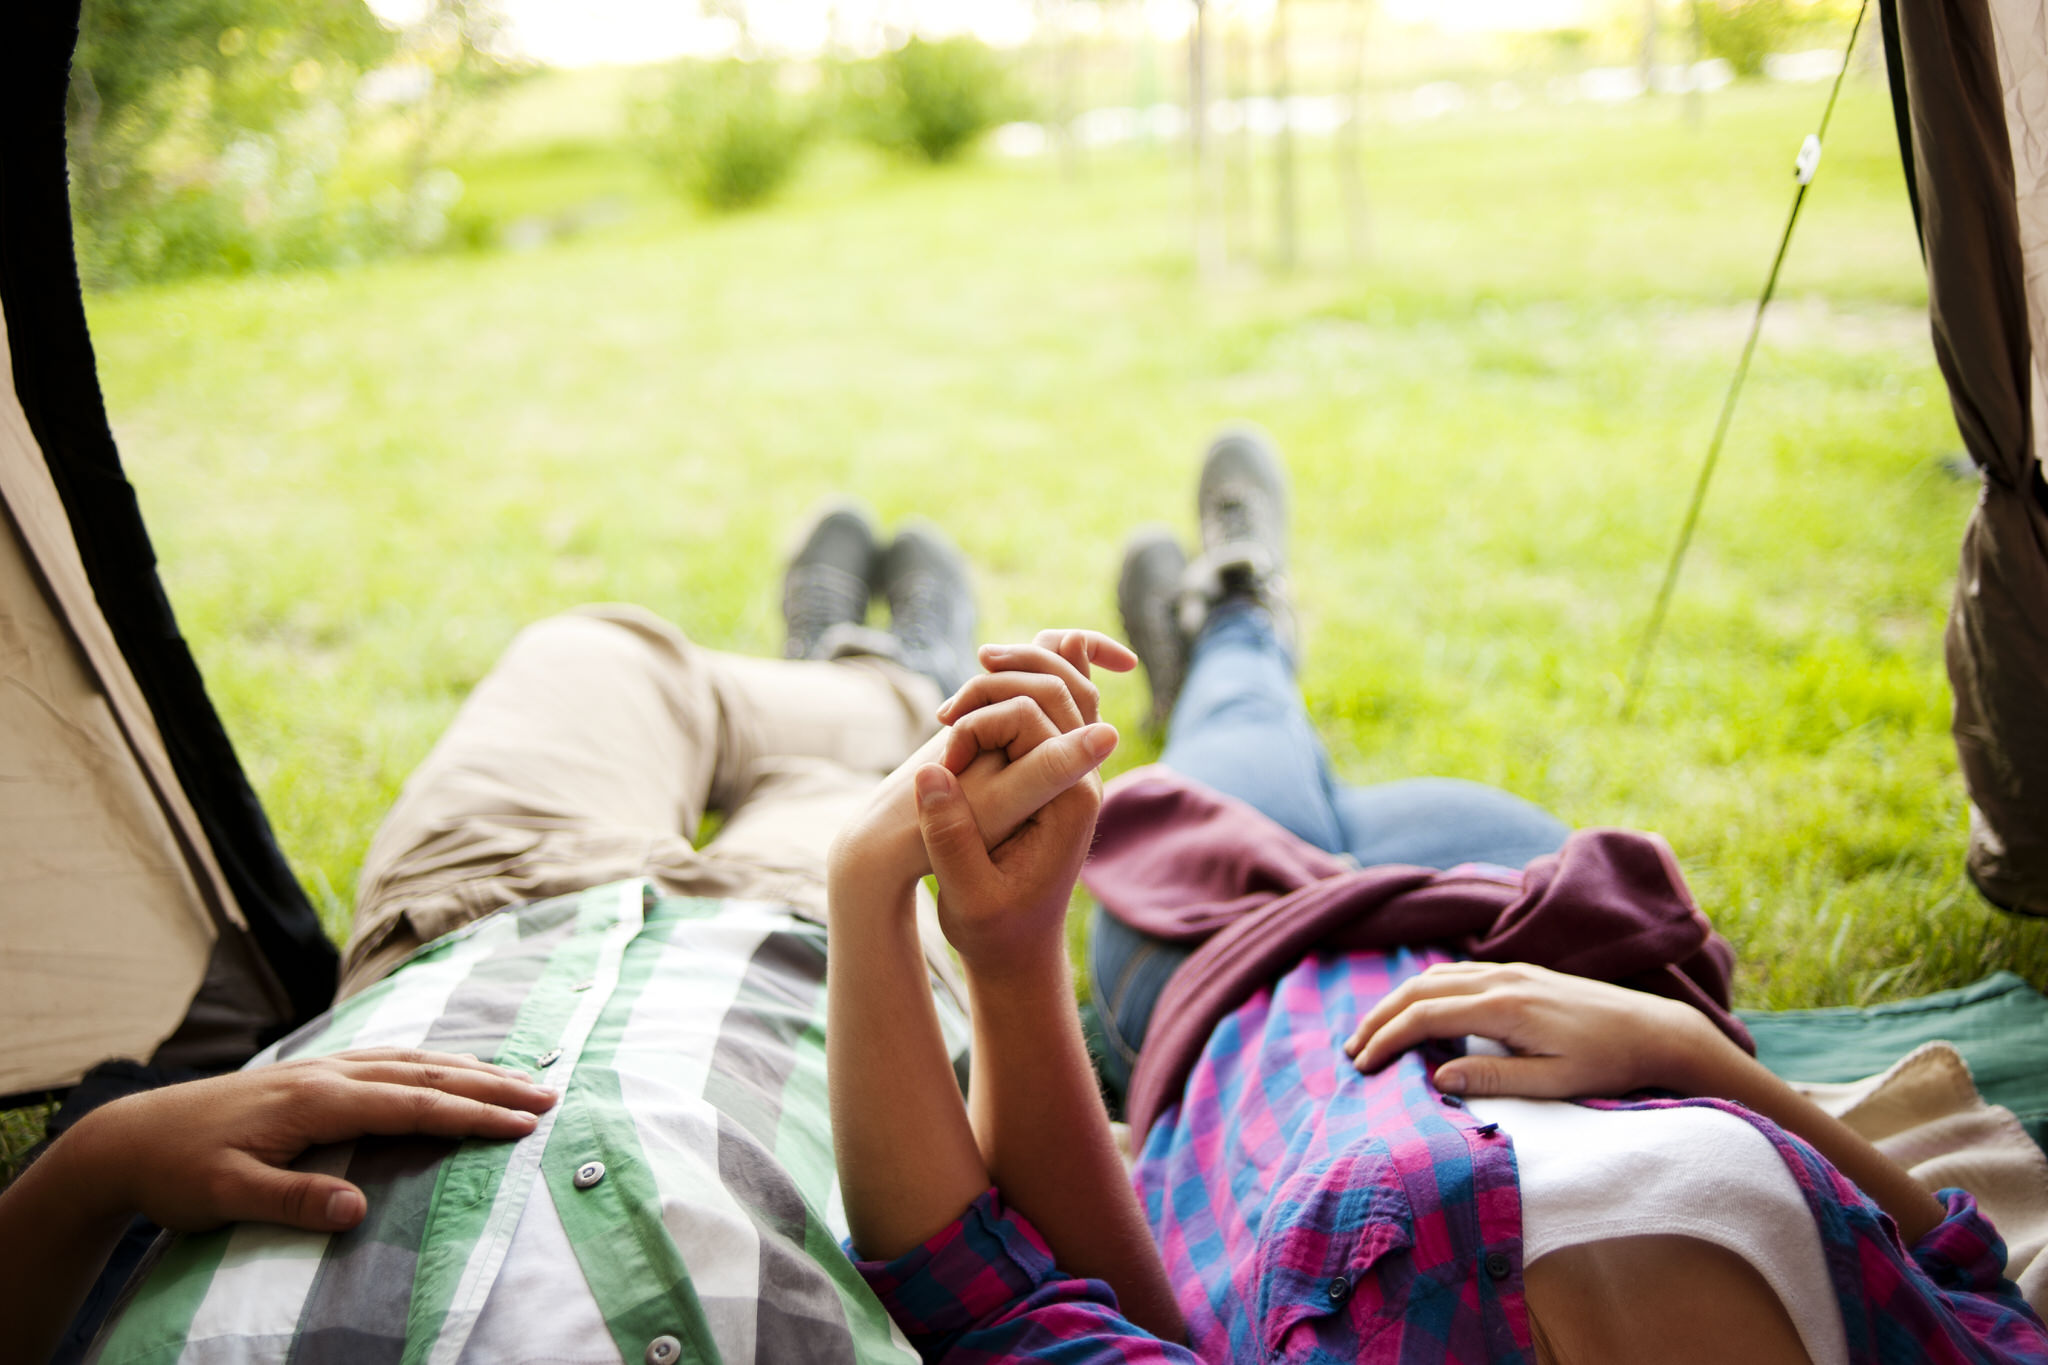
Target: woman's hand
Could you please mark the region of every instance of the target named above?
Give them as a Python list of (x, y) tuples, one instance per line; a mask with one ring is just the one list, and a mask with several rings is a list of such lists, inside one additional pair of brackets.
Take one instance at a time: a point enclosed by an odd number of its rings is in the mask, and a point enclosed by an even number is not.
[(1436, 964), (1391, 992), (1368, 1012), (1344, 1048), (1361, 1072), (1379, 1069), (1405, 1050), (1427, 1041), (1476, 1035), (1502, 1042), (1512, 1056), (1466, 1056), (1438, 1068), (1434, 1084), (1448, 1093), (1559, 1098), (1621, 1095), (1651, 1086), (1691, 1093), (1714, 1093), (1713, 1076), (1732, 1060), (1748, 1060), (1705, 1016), (1681, 1002), (1531, 965), (1459, 962)]
[(537, 1114), (553, 1106), (558, 1096), (521, 1073), (462, 1056), (394, 1049), (377, 1049), (292, 1061), (163, 1088), (117, 1100), (85, 1117), (50, 1153), (67, 1153), (75, 1168), (95, 1172), (92, 1197), (125, 1215), (138, 1211), (171, 1231), (201, 1231), (239, 1220), (271, 1222), (314, 1231), (344, 1231), (362, 1220), (367, 1206), (359, 1188), (336, 1176), (290, 1170), (288, 1165), (311, 1146), (373, 1135), (423, 1134), (449, 1138), (519, 1139), (534, 1130)]

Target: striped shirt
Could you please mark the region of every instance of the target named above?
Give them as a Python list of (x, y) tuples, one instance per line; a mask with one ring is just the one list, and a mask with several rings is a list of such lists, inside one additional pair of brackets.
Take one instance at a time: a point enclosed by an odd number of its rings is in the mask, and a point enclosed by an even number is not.
[[(1372, 1077), (1357, 1074), (1340, 1045), (1372, 1004), (1444, 953), (1313, 953), (1215, 1028), (1181, 1095), (1149, 1131), (1133, 1176), (1189, 1327), (1192, 1352), (1148, 1338), (1118, 1314), (1106, 1287), (1061, 1275), (1037, 1234), (994, 1193), (906, 1258), (860, 1267), (927, 1359), (958, 1365), (1042, 1356), (1074, 1364), (1139, 1360), (1374, 1362), (1447, 1365), (1534, 1361), (1524, 1289), (1520, 1196), (1511, 1136), (1430, 1086), (1431, 1057), (1412, 1051)], [(1756, 1125), (1791, 1170), (1815, 1217), (1853, 1362), (2048, 1362), (2048, 1332), (2004, 1275), (2005, 1247), (1963, 1191), (1943, 1191), (1948, 1217), (1908, 1251), (1889, 1218), (1807, 1144), (1758, 1116), (1718, 1101), (1600, 1102), (1614, 1108), (1710, 1103)]]
[[(781, 906), (655, 897), (643, 882), (627, 882), (499, 912), (443, 939), (252, 1063), (381, 1045), (463, 1052), (535, 1072), (564, 1098), (519, 1142), (371, 1138), (310, 1152), (302, 1165), (344, 1175), (365, 1189), (369, 1214), (355, 1230), (333, 1236), (253, 1224), (161, 1240), (94, 1350), (102, 1365), (275, 1361), (463, 1365), (510, 1362), (915, 1361), (915, 1353), (845, 1256), (824, 1076), (824, 931)], [(964, 1055), (966, 1023), (947, 992), (937, 991), (949, 1042)]]

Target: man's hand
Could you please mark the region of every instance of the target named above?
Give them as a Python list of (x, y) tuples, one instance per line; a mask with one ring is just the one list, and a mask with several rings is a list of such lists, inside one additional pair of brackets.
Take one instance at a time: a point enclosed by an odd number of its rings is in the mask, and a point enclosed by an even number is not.
[(1361, 1072), (1376, 1070), (1421, 1042), (1477, 1035), (1501, 1042), (1513, 1056), (1470, 1056), (1447, 1062), (1435, 1074), (1437, 1088), (1454, 1093), (1555, 1098), (1618, 1096), (1650, 1086), (1695, 1093), (1715, 1093), (1717, 1074), (1748, 1058), (1703, 1015), (1681, 1002), (1531, 965), (1459, 962), (1436, 964), (1391, 992), (1368, 1012), (1344, 1048)]
[(376, 1134), (517, 1139), (533, 1131), (537, 1114), (553, 1106), (558, 1096), (516, 1071), (449, 1054), (381, 1049), (287, 1062), (159, 1089), (115, 1101), (89, 1115), (50, 1152), (95, 1177), (80, 1193), (124, 1216), (137, 1211), (170, 1230), (199, 1231), (242, 1219), (278, 1223), (313, 1231), (340, 1231), (357, 1225), (367, 1211), (362, 1191), (340, 1177), (290, 1170), (289, 1164), (311, 1146)]

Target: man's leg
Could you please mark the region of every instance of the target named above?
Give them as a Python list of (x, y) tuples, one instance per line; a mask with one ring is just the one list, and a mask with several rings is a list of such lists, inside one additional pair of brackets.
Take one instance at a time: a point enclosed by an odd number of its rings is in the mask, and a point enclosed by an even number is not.
[(930, 733), (937, 688), (915, 675), (876, 660), (827, 663), (746, 660), (697, 647), (673, 627), (637, 607), (593, 607), (538, 623), (518, 636), (405, 787), (365, 856), (354, 931), (344, 957), (342, 996), (363, 988), (427, 941), (504, 906), (630, 877), (649, 876), (668, 893), (786, 900), (822, 912), (822, 859), (830, 832), (809, 835), (816, 857), (773, 868), (753, 859), (698, 853), (691, 844), (707, 807), (743, 808), (778, 763), (809, 764), (848, 791), (870, 785)]

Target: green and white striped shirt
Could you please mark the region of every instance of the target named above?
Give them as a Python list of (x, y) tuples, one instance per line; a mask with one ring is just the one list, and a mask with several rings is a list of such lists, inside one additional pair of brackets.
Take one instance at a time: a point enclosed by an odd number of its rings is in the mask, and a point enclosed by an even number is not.
[[(369, 1214), (355, 1230), (334, 1236), (253, 1224), (161, 1240), (94, 1350), (100, 1365), (288, 1361), (296, 1365), (501, 1365), (505, 1362), (916, 1361), (916, 1355), (839, 1248), (846, 1231), (835, 1174), (825, 1078), (824, 930), (783, 907), (748, 902), (663, 899), (637, 880), (502, 911), (429, 945), (400, 969), (252, 1062), (385, 1045), (463, 1052), (535, 1072), (564, 1098), (519, 1142), (372, 1138), (309, 1152), (301, 1165), (342, 1174), (366, 1190)], [(948, 991), (935, 987), (949, 1041), (964, 1056), (966, 1022)]]

